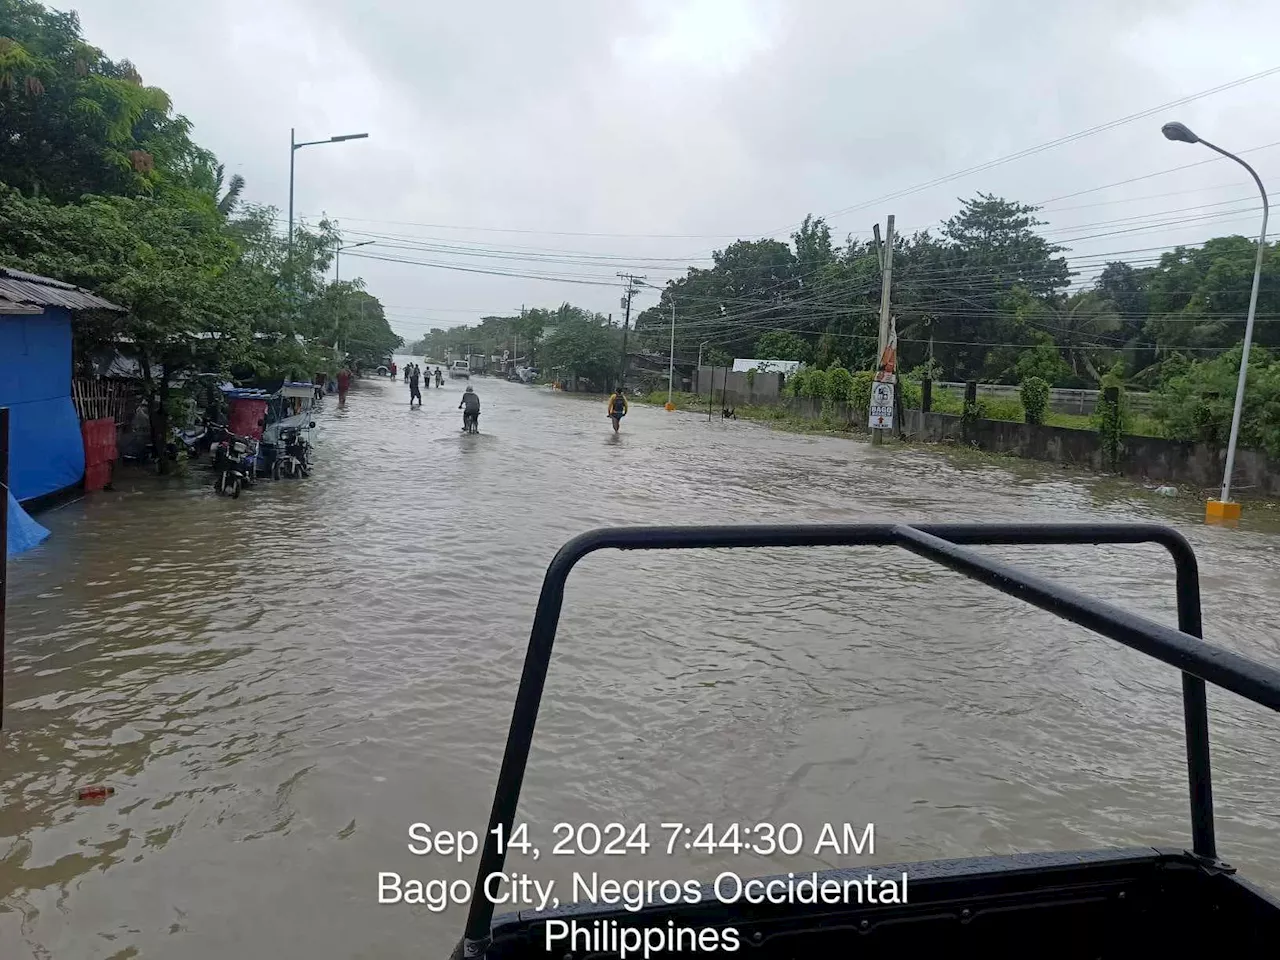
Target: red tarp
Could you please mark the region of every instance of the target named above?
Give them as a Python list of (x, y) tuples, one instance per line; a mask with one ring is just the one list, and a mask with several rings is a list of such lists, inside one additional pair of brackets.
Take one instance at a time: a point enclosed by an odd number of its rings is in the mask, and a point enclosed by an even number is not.
[(264, 418), (268, 400), (248, 398), (232, 398), (230, 402), (228, 422), (228, 429), (235, 434), (260, 440), (263, 433), (263, 426), (259, 423)]
[(84, 421), (81, 426), (82, 437), (84, 445), (86, 467), (112, 462), (118, 457), (116, 445), (116, 428), (114, 420), (110, 418)]

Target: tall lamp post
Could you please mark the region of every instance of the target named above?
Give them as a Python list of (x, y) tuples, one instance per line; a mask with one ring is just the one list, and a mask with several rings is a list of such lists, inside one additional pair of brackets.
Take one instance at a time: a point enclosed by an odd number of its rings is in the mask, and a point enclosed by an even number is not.
[(360, 139), (369, 137), (367, 133), (363, 133), (335, 136), (322, 140), (303, 142), (295, 142), (295, 128), (291, 128), (291, 146), (288, 213), (288, 249), (291, 256), (293, 248), (294, 192), (295, 155), (298, 149), (306, 146)]
[(1245, 331), (1242, 355), (1220, 499), (1206, 502), (1206, 521), (1235, 520), (1240, 518), (1241, 506), (1230, 500), (1230, 490), (1247, 376), (1249, 354), (1254, 326), (1267, 231), (1269, 208), (1266, 190), (1255, 170), (1243, 159), (1199, 137), (1182, 123), (1170, 122), (1161, 127), (1166, 139), (1194, 144), (1199, 143), (1243, 166), (1253, 178), (1261, 194), (1263, 209), (1262, 221)]

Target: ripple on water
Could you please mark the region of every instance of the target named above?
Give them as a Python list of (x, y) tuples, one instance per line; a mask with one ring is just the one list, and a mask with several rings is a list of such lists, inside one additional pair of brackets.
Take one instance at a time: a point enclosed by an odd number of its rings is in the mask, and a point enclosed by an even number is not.
[[(48, 515), (53, 539), (12, 566), (0, 837), (0, 957), (76, 956), (98, 938), (144, 956), (213, 957), (252, 944), (251, 954), (380, 955), (411, 944), (448, 949), (463, 915), (379, 910), (371, 892), (379, 869), (421, 876), (428, 867), (403, 848), (408, 823), (483, 827), (542, 576), (557, 547), (593, 526), (639, 523), (930, 521), (1176, 520), (1181, 506), (1034, 464), (972, 465), (931, 452), (874, 450), (867, 445), (637, 407), (615, 440), (596, 403), (480, 379), (484, 434), (458, 436), (455, 388), (424, 391), (423, 409), (409, 414), (401, 384), (361, 381), (346, 410), (324, 409), (326, 437), (313, 481), (263, 485), (234, 502), (213, 497), (204, 484), (131, 484)], [(1178, 677), (1170, 670), (899, 551), (873, 548), (593, 554), (571, 576), (519, 815), (547, 840), (556, 821), (876, 820), (881, 860), (1183, 840), (1187, 832)], [(1222, 849), (1254, 879), (1280, 887), (1273, 766), (1280, 735), (1266, 712), (1211, 693)], [(1250, 526), (1229, 535), (1188, 524), (1203, 572), (1206, 634), (1229, 647), (1274, 663), (1280, 596), (1273, 534)], [(990, 548), (989, 552), (1173, 624), (1173, 567), (1159, 548)], [(662, 871), (702, 876), (724, 867), (783, 871), (822, 863), (734, 863), (674, 856)], [(74, 787), (101, 780), (118, 790), (104, 806), (76, 805)], [(653, 864), (591, 863), (614, 874), (653, 874)], [(541, 863), (546, 875), (562, 877), (567, 865)]]

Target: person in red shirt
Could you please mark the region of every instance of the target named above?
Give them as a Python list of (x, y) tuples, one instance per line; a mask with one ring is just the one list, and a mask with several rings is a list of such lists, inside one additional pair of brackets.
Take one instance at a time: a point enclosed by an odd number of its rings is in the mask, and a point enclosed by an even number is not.
[(340, 406), (344, 406), (346, 402), (346, 397), (349, 389), (351, 378), (351, 374), (349, 370), (344, 367), (337, 375), (337, 382), (339, 402)]
[(397, 372), (397, 364), (393, 361), (389, 367), (389, 372), (390, 378), (394, 380)]

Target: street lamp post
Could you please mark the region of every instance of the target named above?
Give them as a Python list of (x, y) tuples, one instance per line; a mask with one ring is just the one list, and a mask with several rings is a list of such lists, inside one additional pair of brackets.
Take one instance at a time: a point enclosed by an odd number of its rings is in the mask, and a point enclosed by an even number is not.
[(1166, 139), (1194, 144), (1200, 143), (1214, 151), (1237, 162), (1249, 172), (1259, 189), (1263, 206), (1262, 222), (1245, 330), (1241, 361), (1221, 493), (1218, 501), (1209, 500), (1206, 505), (1206, 520), (1234, 520), (1240, 517), (1240, 505), (1230, 501), (1230, 490), (1247, 376), (1248, 362), (1255, 319), (1266, 240), (1269, 206), (1265, 188), (1255, 170), (1243, 159), (1199, 137), (1183, 124), (1171, 121), (1161, 128)]
[(291, 146), (288, 211), (288, 249), (291, 257), (293, 248), (294, 192), (295, 155), (297, 150), (306, 146), (360, 139), (369, 137), (367, 133), (363, 133), (335, 136), (322, 140), (303, 142), (295, 142), (295, 128), (291, 128)]

